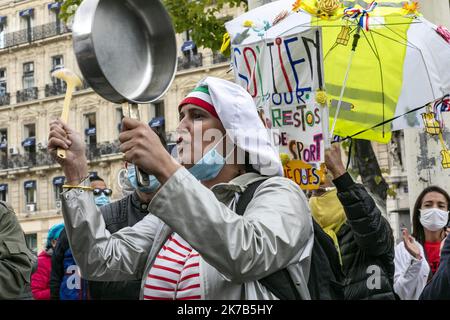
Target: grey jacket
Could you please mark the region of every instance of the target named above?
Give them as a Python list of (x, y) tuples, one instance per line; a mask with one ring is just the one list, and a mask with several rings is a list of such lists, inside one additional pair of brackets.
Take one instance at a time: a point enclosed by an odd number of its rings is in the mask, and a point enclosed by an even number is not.
[(218, 184), (210, 190), (197, 181), (185, 168), (180, 168), (162, 187), (149, 205), (149, 213), (140, 223), (111, 234), (106, 230), (103, 218), (96, 208), (92, 194), (79, 189), (73, 189), (62, 193), (64, 219), (73, 254), (84, 278), (91, 280), (117, 281), (121, 280), (142, 279), (142, 288), (158, 253), (170, 234), (175, 231), (201, 255), (200, 267), (203, 295), (206, 299), (277, 299), (274, 295), (264, 288), (257, 280), (287, 266), (302, 299), (310, 299), (307, 287), (313, 238), (312, 221), (306, 198), (297, 185), (288, 179), (276, 177), (267, 180), (259, 186), (244, 215), (239, 217), (233, 210), (239, 195), (251, 183), (261, 179), (261, 175), (250, 173), (240, 176), (228, 183)]

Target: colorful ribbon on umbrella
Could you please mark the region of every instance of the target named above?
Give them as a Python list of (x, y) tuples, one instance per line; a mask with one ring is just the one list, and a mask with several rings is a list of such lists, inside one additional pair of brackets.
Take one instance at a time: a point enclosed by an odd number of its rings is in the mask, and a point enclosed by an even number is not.
[(443, 136), (444, 121), (441, 112), (450, 112), (450, 94), (445, 95), (445, 96), (434, 102), (432, 107), (430, 103), (427, 108), (427, 112), (422, 114), (426, 131), (428, 133), (432, 135), (437, 135), (441, 144), (442, 148), (441, 152), (442, 160), (441, 164), (444, 169), (450, 169), (450, 150), (448, 149)]
[(359, 19), (358, 25), (366, 31), (369, 31), (369, 13), (373, 11), (377, 5), (377, 1), (373, 1), (369, 6), (367, 9), (363, 9), (351, 7), (345, 8), (343, 13), (345, 18), (354, 19)]
[(440, 124), (441, 129), (444, 127), (443, 118), (441, 114), (443, 112), (450, 112), (450, 94), (447, 94), (442, 98), (436, 101), (433, 106), (433, 111), (435, 114), (435, 118)]
[(435, 107), (438, 108), (439, 108), (440, 112), (450, 112), (450, 94), (447, 94), (441, 99), (436, 102)]
[[(437, 101), (434, 105), (434, 108), (437, 116), (435, 117), (439, 117), (439, 121), (442, 129), (444, 125), (443, 120), (443, 118), (441, 114), (443, 112), (450, 112), (450, 94), (447, 94), (442, 98)], [(442, 157), (442, 165), (444, 169), (450, 169), (450, 151), (447, 147), (447, 146), (444, 140), (442, 130), (440, 131), (439, 137), (442, 147), (441, 155)]]
[(441, 25), (436, 29), (436, 31), (446, 42), (450, 44), (450, 31), (445, 27)]

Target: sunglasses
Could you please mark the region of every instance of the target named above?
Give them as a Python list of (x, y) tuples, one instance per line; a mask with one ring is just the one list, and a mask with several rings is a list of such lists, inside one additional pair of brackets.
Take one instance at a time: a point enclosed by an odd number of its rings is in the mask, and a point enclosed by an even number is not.
[(93, 191), (94, 196), (99, 196), (102, 192), (105, 196), (109, 196), (108, 197), (112, 195), (112, 190), (108, 188), (103, 189), (97, 188), (96, 187)]

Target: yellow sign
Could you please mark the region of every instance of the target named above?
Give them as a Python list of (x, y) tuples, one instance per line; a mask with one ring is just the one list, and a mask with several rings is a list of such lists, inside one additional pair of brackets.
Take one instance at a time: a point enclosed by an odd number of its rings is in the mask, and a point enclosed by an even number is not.
[(450, 150), (443, 150), (441, 151), (442, 159), (442, 165), (444, 169), (450, 169)]
[(422, 113), (422, 117), (423, 119), (426, 132), (431, 135), (437, 135), (441, 133), (441, 128), (439, 123), (435, 118), (435, 113), (431, 112), (426, 112), (428, 113)]
[(321, 183), (324, 179), (324, 171), (300, 160), (292, 160), (283, 165), (284, 171), (284, 176), (289, 179), (293, 180), (295, 183), (299, 185), (301, 189), (306, 190), (313, 190), (318, 189)]

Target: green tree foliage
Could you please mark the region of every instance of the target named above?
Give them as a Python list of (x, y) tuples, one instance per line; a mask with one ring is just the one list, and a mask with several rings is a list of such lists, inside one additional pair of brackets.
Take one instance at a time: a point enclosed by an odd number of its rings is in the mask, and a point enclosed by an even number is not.
[(77, 8), (80, 4), (81, 4), (82, 0), (68, 0), (64, 1), (60, 1), (63, 2), (61, 6), (60, 17), (63, 21), (67, 22), (71, 16), (72, 17), (74, 15)]
[[(223, 35), (226, 32), (224, 24), (226, 19), (218, 17), (225, 8), (230, 8), (243, 6), (247, 8), (247, 0), (162, 0), (172, 19), (175, 30), (178, 34), (190, 30), (190, 36), (197, 46), (211, 49), (215, 51), (219, 50), (222, 43)], [(61, 19), (67, 22), (70, 17), (75, 13), (77, 7), (83, 0), (64, 0), (61, 10)]]
[(226, 19), (218, 18), (219, 13), (226, 7), (238, 7), (242, 5), (247, 6), (247, 1), (241, 0), (199, 0), (195, 1), (189, 0), (162, 0), (166, 7), (172, 18), (175, 30), (178, 34), (191, 29), (191, 36), (193, 41), (199, 46), (210, 48), (215, 51), (219, 49), (222, 43), (223, 35), (226, 32), (224, 24)]

